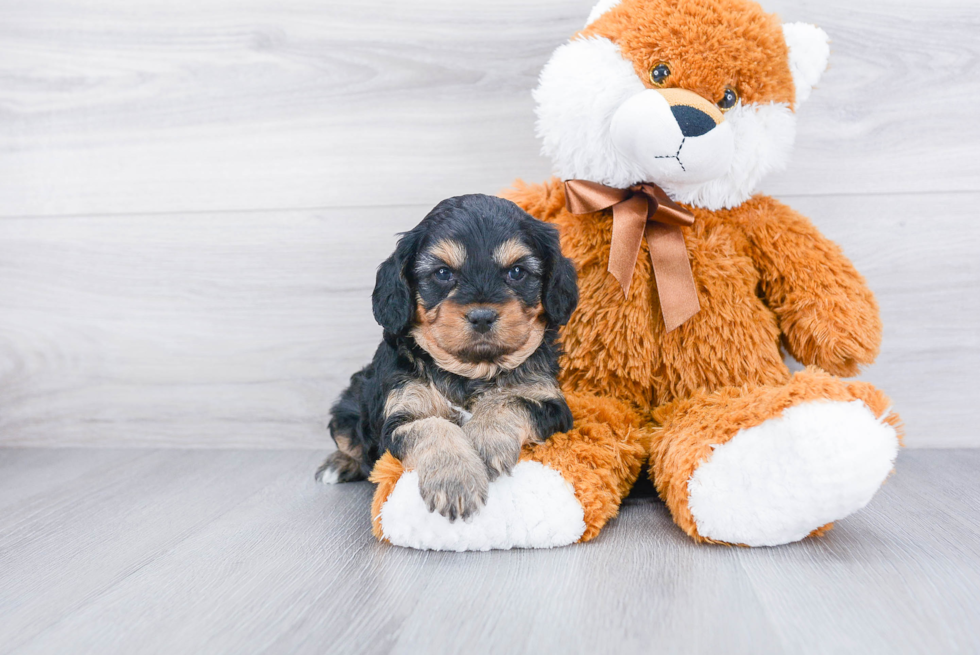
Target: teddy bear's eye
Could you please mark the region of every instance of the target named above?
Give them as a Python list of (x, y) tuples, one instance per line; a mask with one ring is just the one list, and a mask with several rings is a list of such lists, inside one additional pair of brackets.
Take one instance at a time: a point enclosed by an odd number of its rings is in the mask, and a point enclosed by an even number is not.
[(729, 110), (735, 106), (739, 100), (739, 96), (736, 90), (731, 87), (726, 87), (724, 94), (721, 100), (717, 103), (719, 108), (724, 112)]
[(660, 62), (650, 70), (650, 76), (651, 82), (656, 86), (661, 87), (665, 84), (667, 79), (671, 74), (671, 70), (669, 66), (666, 62)]

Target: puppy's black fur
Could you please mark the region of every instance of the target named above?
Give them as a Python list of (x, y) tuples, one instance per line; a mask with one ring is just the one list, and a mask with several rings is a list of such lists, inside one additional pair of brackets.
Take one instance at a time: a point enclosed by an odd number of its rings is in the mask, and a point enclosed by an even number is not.
[[(393, 254), (379, 267), (372, 299), (374, 315), (385, 333), (371, 363), (356, 374), (331, 411), (330, 431), (339, 448), (317, 471), (317, 478), (341, 482), (365, 479), (385, 450), (420, 469), (420, 485), (425, 498), (427, 482), (442, 473), (422, 470), (427, 466), (455, 467), (454, 479), (432, 482), (427, 503), (452, 519), (472, 514), (485, 499), (485, 481), (511, 469), (519, 454), (522, 438), (503, 440), (493, 434), (498, 423), (505, 433), (509, 424), (527, 440), (542, 440), (572, 427), (572, 415), (557, 385), (559, 349), (557, 329), (568, 321), (578, 301), (575, 266), (561, 254), (557, 229), (531, 217), (510, 201), (483, 195), (470, 195), (447, 199), (435, 207), (416, 228), (402, 235)], [(462, 436), (482, 460), (484, 472), (476, 471)], [(428, 441), (433, 431), (446, 434), (442, 442)]]

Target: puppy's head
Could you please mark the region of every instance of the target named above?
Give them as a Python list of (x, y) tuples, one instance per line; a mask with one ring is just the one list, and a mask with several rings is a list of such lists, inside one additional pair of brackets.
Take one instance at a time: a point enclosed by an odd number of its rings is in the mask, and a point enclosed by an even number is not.
[(448, 199), (437, 205), (418, 226), (401, 237), (395, 252), (379, 269), (373, 299), (375, 316), (389, 337), (408, 334), (446, 370), (468, 377), (487, 377), (499, 370), (516, 368), (540, 346), (546, 330), (566, 324), (578, 300), (574, 265), (561, 254), (557, 229), (529, 216), (512, 202), (479, 194)]

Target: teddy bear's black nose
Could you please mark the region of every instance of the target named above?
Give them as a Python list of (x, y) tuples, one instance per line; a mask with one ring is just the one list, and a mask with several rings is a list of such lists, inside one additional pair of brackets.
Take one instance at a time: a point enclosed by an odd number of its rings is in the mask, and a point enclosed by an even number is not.
[(696, 137), (707, 133), (716, 127), (716, 123), (714, 119), (706, 113), (696, 108), (686, 105), (675, 105), (671, 107), (671, 111), (682, 132), (685, 137)]
[(490, 330), (493, 324), (498, 319), (498, 312), (492, 309), (486, 308), (478, 308), (467, 312), (466, 317), (475, 331), (483, 335)]

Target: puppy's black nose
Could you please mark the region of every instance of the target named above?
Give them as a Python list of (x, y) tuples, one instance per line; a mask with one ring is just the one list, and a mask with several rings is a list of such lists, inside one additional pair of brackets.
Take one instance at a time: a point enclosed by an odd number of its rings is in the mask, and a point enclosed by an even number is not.
[(715, 128), (717, 125), (714, 119), (706, 113), (696, 108), (685, 105), (676, 105), (671, 107), (671, 111), (685, 137), (695, 137), (703, 135)]
[(465, 316), (475, 331), (481, 334), (488, 332), (499, 316), (497, 311), (489, 308), (480, 308), (469, 311)]

